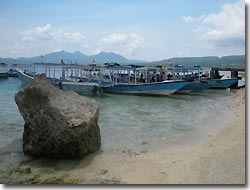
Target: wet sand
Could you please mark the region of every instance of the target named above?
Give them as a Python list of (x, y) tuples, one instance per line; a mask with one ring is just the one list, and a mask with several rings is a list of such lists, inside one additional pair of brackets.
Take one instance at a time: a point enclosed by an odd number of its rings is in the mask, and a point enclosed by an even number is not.
[[(14, 166), (10, 167), (0, 174), (0, 179), (1, 183), (37, 183), (50, 183), (89, 184), (178, 184), (245, 184), (245, 89), (236, 90), (237, 95), (231, 105), (236, 105), (234, 115), (226, 124), (215, 131), (203, 137), (201, 142), (182, 144), (174, 146), (165, 146), (164, 141), (152, 143), (144, 142), (140, 145), (132, 149), (113, 151), (104, 151), (90, 155), (80, 160), (63, 160), (41, 159), (34, 159), (25, 157)], [(7, 152), (4, 156), (9, 158), (14, 153), (9, 147), (10, 156)], [(19, 156), (23, 155), (19, 149)]]
[[(109, 156), (100, 158), (105, 159), (107, 164), (101, 166), (97, 163), (104, 163), (98, 156), (93, 159), (90, 168), (81, 169), (72, 173), (74, 177), (84, 176), (87, 172), (89, 177), (94, 180), (95, 174), (89, 175), (94, 170), (105, 168), (107, 171), (102, 178), (109, 179), (114, 179), (114, 177), (122, 182), (130, 184), (245, 184), (245, 89), (237, 90), (237, 97), (234, 102), (236, 105), (234, 117), (223, 127), (219, 129), (214, 133), (209, 135), (202, 143), (181, 148), (171, 149), (164, 149), (153, 151), (148, 151), (149, 145), (142, 146), (132, 151), (130, 150), (123, 152), (125, 155), (123, 160), (113, 160)], [(127, 154), (129, 157), (125, 158)]]

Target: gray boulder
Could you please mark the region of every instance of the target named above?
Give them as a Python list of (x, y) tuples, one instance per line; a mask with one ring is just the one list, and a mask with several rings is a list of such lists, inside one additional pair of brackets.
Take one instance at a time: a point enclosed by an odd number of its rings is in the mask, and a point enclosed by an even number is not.
[(41, 74), (36, 76), (34, 80), (22, 90), (15, 95), (15, 100), (22, 115), (25, 121), (23, 137), (23, 150), (25, 154), (37, 157), (73, 158), (82, 157), (87, 154), (96, 150), (100, 147), (101, 143), (100, 130), (98, 124), (99, 110), (99, 106), (96, 101), (79, 95), (72, 91), (63, 92), (55, 87), (46, 79), (45, 75)]

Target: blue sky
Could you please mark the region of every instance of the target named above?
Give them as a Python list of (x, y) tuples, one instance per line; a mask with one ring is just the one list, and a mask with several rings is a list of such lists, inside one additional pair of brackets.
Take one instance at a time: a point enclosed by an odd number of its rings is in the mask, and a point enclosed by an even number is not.
[(107, 0), (103, 1), (99, 0), (76, 0), (72, 1), (60, 0), (47, 0), (39, 1), (27, 0), (23, 1), (15, 0), (1, 0), (0, 23), (1, 28), (0, 45), (0, 57), (18, 57), (22, 56), (27, 57), (39, 55), (61, 50), (72, 52), (79, 50), (83, 53), (90, 55), (98, 53), (102, 51), (119, 53), (130, 59), (138, 59), (150, 61), (166, 59), (170, 57), (197, 56), (202, 56), (215, 55), (220, 56), (236, 54), (244, 54), (245, 50), (244, 18), (245, 16), (244, 11), (245, 9), (243, 0), (122, 0)]

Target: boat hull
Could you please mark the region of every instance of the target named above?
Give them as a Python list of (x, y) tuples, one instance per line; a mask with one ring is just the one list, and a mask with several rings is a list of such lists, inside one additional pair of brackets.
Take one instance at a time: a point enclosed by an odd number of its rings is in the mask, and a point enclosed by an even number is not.
[(113, 86), (102, 87), (103, 92), (110, 93), (132, 94), (136, 94), (153, 95), (170, 95), (174, 93), (178, 90), (184, 86), (188, 84), (188, 82), (182, 81), (165, 81), (156, 83), (138, 84), (120, 84)]
[(8, 72), (0, 72), (0, 78), (7, 78), (8, 76)]
[(236, 83), (237, 83), (238, 80), (236, 79), (212, 79), (214, 80), (198, 81), (190, 82), (185, 86), (181, 88), (178, 92), (193, 91), (198, 90), (215, 89), (224, 89), (229, 88)]
[(27, 84), (31, 82), (33, 79), (34, 78), (26, 74), (22, 71), (17, 69), (16, 72), (18, 78), (22, 81)]
[(97, 93), (97, 92), (99, 88), (98, 89), (98, 84), (96, 83), (86, 83), (82, 82), (84, 83), (78, 82), (59, 82), (61, 83), (55, 82), (53, 82), (51, 83), (60, 89), (64, 91), (67, 91), (72, 90), (80, 94), (89, 94), (89, 95)]
[[(48, 79), (53, 85), (62, 90), (67, 91), (72, 90), (80, 94), (92, 94), (97, 92), (99, 83), (87, 83), (75, 82), (71, 82), (63, 81), (59, 79), (48, 78)], [(23, 82), (27, 84), (31, 82), (34, 78), (30, 76), (19, 70), (17, 70), (17, 75), (19, 79), (23, 81)]]
[(234, 79), (214, 79), (212, 83), (209, 86), (210, 89), (224, 89), (229, 88), (234, 85), (238, 82), (238, 79), (232, 78)]

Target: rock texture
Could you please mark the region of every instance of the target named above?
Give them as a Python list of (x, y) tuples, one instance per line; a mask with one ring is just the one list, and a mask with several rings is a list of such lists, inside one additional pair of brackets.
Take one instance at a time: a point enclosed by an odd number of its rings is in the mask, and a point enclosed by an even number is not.
[(45, 75), (41, 74), (36, 76), (32, 82), (22, 90), (15, 95), (15, 100), (22, 115), (25, 121), (23, 137), (23, 150), (25, 154), (38, 157), (72, 158), (81, 157), (99, 148), (101, 144), (100, 130), (98, 125), (99, 107), (96, 101), (90, 99), (79, 95), (72, 91), (65, 92), (58, 89), (45, 79)]

